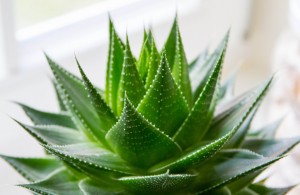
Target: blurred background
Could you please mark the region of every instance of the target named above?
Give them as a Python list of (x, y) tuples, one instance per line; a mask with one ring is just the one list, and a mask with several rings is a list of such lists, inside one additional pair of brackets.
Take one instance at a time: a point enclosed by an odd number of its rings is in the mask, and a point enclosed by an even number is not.
[[(279, 137), (287, 137), (299, 134), (300, 98), (300, 51), (300, 0), (186, 0), (25, 0), (0, 0), (0, 145), (0, 153), (18, 156), (36, 156), (43, 155), (43, 149), (9, 117), (16, 118), (25, 123), (29, 121), (18, 107), (10, 101), (15, 101), (24, 103), (39, 109), (50, 111), (56, 111), (55, 95), (51, 83), (51, 75), (42, 51), (44, 51), (64, 67), (77, 74), (74, 55), (76, 55), (92, 81), (103, 88), (104, 84), (108, 44), (108, 14), (109, 12), (121, 37), (125, 37), (127, 30), (133, 51), (136, 55), (142, 44), (143, 29), (151, 27), (159, 47), (161, 48), (169, 32), (176, 10), (178, 14), (180, 28), (188, 59), (191, 60), (204, 49), (208, 47), (212, 50), (230, 27), (231, 35), (224, 70), (224, 79), (234, 71), (239, 70), (235, 90), (238, 94), (257, 85), (276, 72), (277, 80), (271, 93), (264, 105), (265, 109), (259, 113), (254, 125), (260, 126), (262, 122), (271, 122), (285, 115), (285, 119), (278, 134)], [(300, 168), (291, 169), (291, 165), (297, 167), (300, 160), (294, 151), (291, 156), (275, 167), (278, 173), (269, 181), (269, 185), (279, 187), (299, 183)], [(12, 185), (25, 182), (14, 170), (2, 161), (0, 161), (0, 194), (26, 194), (24, 190)], [(290, 194), (299, 194), (296, 189)]]

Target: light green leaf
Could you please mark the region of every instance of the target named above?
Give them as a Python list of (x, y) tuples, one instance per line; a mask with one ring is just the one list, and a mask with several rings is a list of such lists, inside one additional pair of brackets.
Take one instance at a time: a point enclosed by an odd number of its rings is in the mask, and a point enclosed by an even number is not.
[(76, 127), (70, 117), (70, 115), (64, 112), (62, 113), (52, 113), (40, 111), (25, 105), (20, 103), (18, 103), (22, 108), (26, 114), (31, 120), (35, 125), (56, 125), (70, 128), (72, 129), (76, 129)]
[(224, 145), (238, 130), (251, 115), (251, 114), (256, 108), (264, 96), (271, 83), (272, 79), (264, 85), (259, 93), (258, 92), (253, 100), (254, 101), (250, 101), (241, 108), (236, 114), (233, 118), (235, 120), (229, 120), (225, 122), (222, 126), (222, 131), (225, 132), (221, 136), (209, 141), (209, 143), (205, 145), (196, 146), (187, 150), (185, 154), (179, 157), (167, 160), (152, 167), (150, 171), (153, 172), (159, 172), (167, 170), (176, 171), (180, 171), (190, 169), (195, 166), (199, 166), (199, 164), (213, 156), (216, 152), (220, 150)]
[(187, 103), (172, 77), (171, 72), (167, 63), (165, 54), (163, 54), (157, 73), (153, 82), (137, 109), (142, 115), (152, 123), (161, 131), (162, 131), (170, 136), (172, 136), (179, 127), (189, 113), (189, 109)]
[(157, 73), (160, 62), (160, 54), (159, 54), (154, 40), (153, 39), (151, 46), (151, 51), (148, 62), (148, 72), (145, 85), (145, 88), (148, 90), (153, 82)]
[[(175, 18), (166, 42), (164, 46), (165, 51), (167, 60), (169, 64), (171, 70), (173, 69), (173, 65), (175, 60), (176, 49), (177, 37), (177, 29), (178, 27), (177, 14)], [(162, 52), (164, 52), (163, 50)]]
[(132, 102), (132, 103), (136, 108), (145, 93), (145, 89), (142, 81), (137, 70), (135, 60), (131, 52), (129, 44), (128, 37), (127, 37), (126, 41), (125, 54), (123, 67), (122, 74), (119, 87), (118, 96), (119, 99), (117, 100), (118, 104), (118, 115), (121, 115), (123, 109), (124, 103), (124, 96), (125, 92)]
[[(111, 172), (115, 173), (128, 174), (132, 174), (136, 173), (136, 170), (129, 166), (125, 161), (120, 158), (115, 154), (107, 150), (98, 147), (98, 145), (91, 143), (85, 143), (81, 144), (74, 144), (62, 146), (58, 146), (42, 145), (46, 150), (65, 161), (75, 165), (79, 167), (79, 168), (84, 167), (88, 167), (83, 170), (93, 170), (94, 172), (89, 174), (96, 174), (95, 169), (99, 171), (96, 173), (100, 175), (110, 174)], [(90, 167), (92, 169), (87, 169)]]
[(192, 88), (193, 94), (193, 98), (194, 102), (197, 101), (197, 100), (199, 96), (205, 88), (206, 84), (210, 78), (216, 64), (218, 64), (221, 57), (222, 55), (224, 58), (226, 51), (227, 45), (229, 37), (229, 30), (221, 41), (218, 46), (215, 50), (205, 62), (202, 66), (198, 66), (193, 72), (194, 75), (191, 75), (191, 76), (193, 83), (193, 90)]
[(188, 67), (189, 67), (189, 71), (191, 80), (191, 84), (193, 80), (193, 76), (192, 78), (191, 75), (198, 76), (194, 74), (194, 72), (195, 70), (203, 67), (208, 57), (208, 48), (205, 49), (190, 63)]
[(192, 182), (195, 177), (195, 175), (187, 174), (171, 174), (167, 173), (158, 175), (140, 176), (135, 176), (123, 177), (118, 180), (131, 192), (138, 194), (178, 194), (184, 192), (184, 188), (188, 186)]
[(248, 188), (260, 195), (284, 195), (286, 194), (296, 186), (291, 186), (283, 188), (274, 188), (268, 187), (258, 184), (251, 184)]
[(187, 101), (190, 107), (192, 107), (193, 101), (190, 79), (189, 77), (188, 64), (183, 46), (181, 37), (178, 26), (177, 28), (176, 37), (176, 47), (174, 63), (172, 67), (172, 74), (174, 78), (175, 81), (179, 87)]
[(236, 80), (237, 72), (234, 72), (229, 76), (221, 86), (220, 89), (218, 96), (218, 98), (219, 104), (223, 104), (224, 102), (228, 101), (234, 97), (234, 85)]
[(220, 188), (230, 183), (242, 178), (247, 175), (259, 170), (263, 169), (280, 159), (282, 157), (264, 157), (255, 153), (245, 150), (224, 150), (217, 154), (216, 157), (212, 159), (208, 162), (203, 165), (197, 170), (199, 173), (196, 181), (194, 185), (195, 187), (195, 191), (198, 194), (208, 193), (212, 190)]
[(111, 22), (111, 18), (109, 21), (109, 50), (107, 63), (106, 82), (105, 93), (105, 97), (106, 101), (110, 107), (111, 107), (115, 114), (117, 114), (117, 106), (118, 94), (119, 84), (121, 79), (121, 75), (124, 58), (124, 50), (125, 48), (116, 31), (112, 21)]
[(137, 112), (127, 98), (125, 98), (125, 103), (123, 112), (119, 120), (115, 126), (108, 132), (106, 138), (111, 145), (115, 152), (120, 155), (120, 157), (129, 162), (137, 166), (146, 168), (152, 165), (173, 155), (181, 152), (181, 150), (177, 144), (169, 137), (149, 123), (144, 117)]
[(88, 141), (86, 137), (81, 132), (65, 127), (52, 125), (48, 125), (32, 126), (26, 125), (16, 121), (20, 126), (21, 126), (30, 134), (41, 143), (44, 144), (49, 144), (62, 145), (76, 143), (86, 142)]
[(175, 141), (179, 143), (181, 147), (186, 148), (194, 144), (199, 142), (205, 134), (212, 120), (217, 101), (218, 95), (219, 82), (221, 74), (222, 64), (225, 50), (226, 46), (225, 46), (221, 56), (216, 64), (212, 73), (201, 93), (195, 103), (191, 111), (173, 138)]
[(26, 179), (31, 182), (42, 180), (49, 176), (52, 173), (58, 169), (59, 169), (63, 166), (62, 165), (59, 161), (53, 158), (48, 157), (46, 158), (32, 158), (14, 157), (2, 155), (0, 155), (0, 157), (6, 161), (8, 163), (18, 172)]
[(67, 108), (72, 117), (73, 121), (79, 130), (83, 131), (90, 140), (95, 141), (103, 145), (106, 145), (105, 135), (107, 131), (98, 126), (101, 122), (96, 111), (95, 110), (93, 105), (90, 101), (88, 94), (82, 81), (75, 78), (64, 69), (58, 65), (47, 56), (46, 56), (49, 64), (55, 77), (60, 89), (63, 93), (63, 98), (64, 104)]
[(81, 67), (77, 59), (76, 60), (77, 64), (81, 74), (83, 81), (88, 93), (88, 97), (89, 97), (97, 113), (99, 118), (99, 122), (98, 124), (99, 128), (103, 129), (103, 130), (107, 131), (115, 124), (117, 120), (116, 117), (111, 109), (102, 98), (95, 87), (93, 85), (87, 77)]
[(124, 194), (123, 192), (122, 194), (123, 189), (119, 187), (121, 186), (117, 186), (116, 182), (112, 184), (112, 183), (107, 182), (103, 181), (104, 182), (99, 182), (99, 180), (95, 181), (94, 181), (90, 179), (85, 179), (81, 181), (80, 180), (79, 186), (80, 190), (85, 194), (83, 195), (111, 195)]
[(30, 190), (31, 191), (36, 194), (51, 195), (57, 195), (55, 194), (64, 195), (71, 195), (69, 194), (76, 195), (84, 195), (81, 191), (78, 186), (78, 180), (66, 170), (62, 169), (62, 170), (58, 171), (44, 180), (35, 183), (18, 185), (20, 186)]
[(272, 139), (256, 139), (254, 138), (245, 140), (242, 146), (242, 148), (248, 149), (264, 156), (279, 156), (285, 154), (289, 151), (300, 142), (300, 137), (295, 137), (291, 138), (285, 138), (276, 140)]

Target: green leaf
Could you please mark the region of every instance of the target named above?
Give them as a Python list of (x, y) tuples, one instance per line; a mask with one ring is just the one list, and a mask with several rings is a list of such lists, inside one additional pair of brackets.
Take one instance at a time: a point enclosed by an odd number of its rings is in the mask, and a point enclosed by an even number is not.
[(223, 187), (223, 188), (215, 190), (210, 191), (207, 193), (203, 193), (203, 195), (232, 195), (231, 191), (226, 187)]
[(49, 144), (62, 145), (76, 143), (84, 142), (88, 141), (86, 137), (80, 132), (72, 129), (60, 126), (50, 125), (31, 126), (23, 124), (20, 122), (16, 121), (19, 125), (23, 127), (24, 129), (41, 143), (44, 144)]
[(203, 67), (204, 64), (208, 57), (208, 48), (205, 49), (190, 63), (188, 67), (189, 67), (190, 78), (192, 78), (191, 81), (192, 83), (193, 79), (191, 76), (192, 75), (194, 75), (194, 71), (199, 68)]
[(249, 136), (252, 137), (259, 138), (270, 139), (274, 138), (277, 130), (282, 123), (282, 122), (284, 118), (281, 118), (259, 129), (252, 131), (249, 132)]
[(196, 101), (191, 111), (173, 138), (175, 141), (179, 143), (182, 148), (186, 148), (194, 144), (199, 142), (205, 134), (212, 120), (217, 101), (218, 95), (219, 82), (221, 74), (222, 65), (225, 49), (224, 49), (217, 63), (214, 68), (214, 69), (203, 90)]
[(249, 186), (249, 190), (250, 189), (260, 195), (284, 195), (286, 194), (296, 186), (291, 186), (283, 188), (275, 188), (267, 187), (262, 185), (256, 184), (252, 184)]
[(224, 103), (224, 102), (228, 101), (234, 97), (234, 85), (236, 80), (237, 72), (234, 72), (233, 74), (229, 76), (221, 86), (220, 89), (218, 96), (218, 100), (220, 104)]
[(148, 63), (151, 51), (151, 46), (149, 41), (148, 40), (148, 36), (146, 32), (144, 30), (144, 33), (143, 46), (142, 46), (139, 58), (137, 62), (137, 69), (139, 73), (140, 77), (143, 80), (141, 81), (145, 81), (148, 71)]
[(160, 54), (159, 54), (155, 43), (153, 39), (151, 46), (151, 50), (148, 62), (148, 72), (146, 80), (145, 87), (148, 90), (151, 86), (151, 85), (153, 82), (157, 73), (160, 62)]
[(187, 101), (190, 107), (192, 106), (193, 102), (191, 87), (191, 85), (189, 75), (188, 64), (183, 46), (181, 37), (178, 26), (177, 28), (176, 37), (176, 49), (174, 63), (172, 67), (172, 74), (174, 78), (175, 81), (179, 87)]
[(85, 87), (81, 80), (74, 77), (68, 72), (53, 61), (46, 55), (49, 64), (55, 77), (60, 89), (63, 93), (63, 99), (64, 103), (72, 117), (73, 121), (79, 130), (83, 131), (90, 140), (95, 141), (103, 145), (106, 145), (106, 141), (105, 138), (106, 130), (99, 128), (99, 124), (101, 124), (101, 120), (100, 120), (96, 111), (88, 96), (88, 92), (85, 89)]
[(300, 142), (300, 137), (294, 137), (292, 138), (285, 138), (276, 140), (272, 139), (249, 139), (245, 140), (242, 146), (242, 148), (248, 149), (264, 156), (278, 156), (286, 154), (289, 151)]
[(55, 92), (57, 99), (59, 107), (61, 111), (67, 111), (67, 110), (63, 102), (62, 97), (62, 92), (59, 91), (59, 88), (57, 83), (54, 79), (52, 82), (55, 90)]
[(199, 96), (205, 88), (206, 84), (210, 78), (215, 66), (219, 63), (220, 59), (225, 56), (228, 41), (229, 37), (229, 30), (221, 41), (218, 46), (215, 50), (205, 62), (204, 64), (193, 71), (194, 75), (190, 75), (193, 80), (193, 90), (192, 88), (193, 94), (193, 98), (194, 102), (197, 101), (197, 100)]
[(199, 174), (198, 175), (197, 180), (194, 185), (196, 189), (194, 189), (197, 194), (208, 193), (212, 190), (220, 188), (230, 183), (240, 179), (258, 170), (263, 169), (280, 159), (282, 157), (264, 157), (250, 151), (244, 150), (224, 150), (217, 154), (215, 158), (212, 159), (208, 162), (203, 165), (197, 170)]
[(90, 99), (98, 115), (99, 119), (99, 124), (98, 122), (99, 128), (100, 128), (106, 131), (107, 131), (115, 124), (117, 120), (116, 117), (111, 109), (102, 98), (95, 87), (93, 85), (87, 77), (81, 67), (77, 59), (76, 60), (77, 64), (81, 74), (83, 81), (88, 93)]
[(109, 50), (107, 64), (106, 80), (105, 95), (106, 101), (110, 107), (111, 107), (115, 114), (117, 114), (117, 106), (118, 94), (119, 84), (121, 79), (121, 75), (124, 58), (124, 49), (125, 49), (124, 45), (118, 35), (112, 22), (110, 18), (109, 23)]
[(173, 155), (181, 152), (181, 150), (177, 144), (169, 137), (149, 123), (144, 117), (137, 112), (127, 98), (125, 98), (125, 103), (123, 112), (119, 120), (115, 126), (108, 132), (106, 138), (111, 145), (115, 152), (120, 155), (120, 157), (129, 162), (137, 166), (146, 168), (152, 165)]
[(35, 125), (56, 125), (70, 128), (72, 129), (76, 129), (76, 127), (70, 117), (70, 115), (64, 112), (62, 113), (52, 113), (40, 111), (25, 105), (20, 103), (18, 103), (22, 108), (26, 114), (31, 120)]
[(177, 37), (177, 29), (178, 27), (177, 14), (175, 18), (166, 42), (164, 46), (165, 51), (167, 60), (169, 64), (171, 70), (173, 69), (173, 65), (175, 60), (176, 49)]
[(71, 195), (69, 194), (76, 195), (84, 195), (81, 191), (78, 186), (78, 180), (66, 170), (62, 169), (63, 170), (58, 171), (44, 180), (35, 183), (18, 185), (20, 186), (30, 190), (31, 191), (36, 194), (51, 195), (59, 194), (60, 195)]
[[(98, 147), (98, 145), (91, 143), (83, 143), (81, 144), (74, 144), (62, 146), (58, 146), (42, 145), (46, 150), (65, 161), (75, 165), (79, 167), (79, 168), (84, 167), (88, 168), (84, 170), (94, 170), (92, 171), (98, 170), (97, 174), (101, 175), (110, 174), (111, 172), (115, 173), (128, 174), (132, 174), (136, 173), (136, 170), (129, 166), (125, 161), (120, 158), (115, 154), (107, 150)], [(89, 174), (95, 174), (94, 172)], [(90, 167), (92, 169), (87, 169)]]
[(123, 67), (121, 79), (118, 94), (118, 115), (121, 115), (123, 109), (124, 103), (124, 94), (125, 92), (132, 102), (132, 103), (136, 108), (145, 93), (145, 89), (142, 81), (137, 70), (135, 60), (131, 52), (129, 44), (128, 37), (127, 37), (126, 41), (125, 54)]
[(172, 77), (171, 72), (167, 63), (165, 54), (163, 54), (157, 73), (153, 82), (140, 104), (138, 106), (137, 111), (141, 114), (153, 124), (161, 131), (165, 133), (171, 137), (180, 126), (187, 116), (189, 112), (188, 105)]
[[(199, 166), (199, 164), (211, 157), (224, 146), (227, 142), (238, 130), (251, 115), (251, 114), (256, 108), (264, 96), (271, 83), (272, 79), (270, 79), (262, 88), (252, 101), (250, 101), (241, 108), (232, 119), (225, 122), (222, 126), (222, 131), (224, 134), (220, 136), (212, 140), (208, 140), (209, 144), (197, 146), (188, 150), (184, 154), (179, 157), (176, 157), (172, 159), (169, 159), (163, 162), (156, 165), (149, 170), (152, 172), (160, 172), (166, 170), (176, 171), (180, 171), (190, 169), (195, 166)], [(211, 135), (215, 133), (210, 132)]]
[(115, 184), (117, 183), (115, 183), (114, 184), (107, 182), (103, 181), (105, 182), (94, 181), (90, 179), (85, 179), (81, 181), (80, 180), (79, 186), (80, 190), (86, 195), (110, 195), (125, 194), (121, 192), (124, 190)]
[(31, 182), (42, 180), (49, 176), (52, 173), (58, 169), (59, 169), (63, 166), (60, 162), (53, 158), (48, 157), (46, 158), (32, 158), (14, 157), (2, 155), (0, 155), (0, 157), (6, 161), (8, 163), (19, 173), (26, 179)]
[(168, 173), (158, 175), (140, 176), (135, 176), (123, 177), (118, 180), (130, 191), (136, 194), (166, 194), (164, 193), (170, 194), (168, 193), (176, 194), (179, 192), (184, 192), (184, 188), (188, 186), (192, 182), (195, 177), (195, 175), (187, 174), (169, 174), (169, 172), (166, 172)]

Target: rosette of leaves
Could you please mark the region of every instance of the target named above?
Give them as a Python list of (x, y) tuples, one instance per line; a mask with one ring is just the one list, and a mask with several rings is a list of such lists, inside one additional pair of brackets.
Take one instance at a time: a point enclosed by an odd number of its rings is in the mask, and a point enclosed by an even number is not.
[(292, 187), (282, 188), (270, 188), (265, 186), (263, 182), (256, 182), (255, 178), (268, 167), (280, 159), (299, 142), (300, 138), (275, 139), (274, 135), (278, 122), (268, 125), (257, 131), (251, 131), (251, 122), (259, 106), (271, 85), (273, 79), (271, 78), (257, 88), (237, 97), (233, 96), (232, 91), (234, 78), (230, 78), (220, 85), (220, 80), (223, 60), (225, 56), (229, 32), (210, 55), (206, 50), (191, 63), (187, 61), (178, 25), (176, 18), (163, 49), (159, 52), (151, 32), (145, 32), (142, 48), (138, 58), (131, 53), (128, 37), (124, 43), (119, 37), (111, 21), (109, 23), (109, 48), (105, 90), (99, 89), (90, 81), (77, 60), (81, 78), (74, 75), (57, 64), (46, 55), (49, 64), (54, 76), (54, 84), (61, 112), (51, 113), (37, 110), (26, 105), (20, 104), (24, 111), (32, 121), (34, 125), (29, 125), (18, 122), (28, 133), (36, 139), (47, 152), (46, 157), (36, 158), (1, 156), (5, 160), (30, 182), (19, 185), (37, 194), (79, 195), (112, 194), (234, 194), (238, 195), (271, 194), (278, 195), (287, 193)]

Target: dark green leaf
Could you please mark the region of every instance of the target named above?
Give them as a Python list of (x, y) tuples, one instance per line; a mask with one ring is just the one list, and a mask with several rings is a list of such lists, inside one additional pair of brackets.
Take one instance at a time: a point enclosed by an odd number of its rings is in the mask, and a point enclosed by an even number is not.
[(50, 176), (46, 179), (35, 183), (18, 185), (20, 186), (30, 190), (34, 193), (36, 194), (51, 195), (71, 195), (69, 194), (76, 195), (84, 195), (81, 191), (78, 186), (78, 180), (66, 170), (62, 169), (62, 170), (58, 171)]
[(81, 181), (80, 180), (79, 186), (80, 190), (86, 195), (111, 195), (124, 194), (120, 192), (124, 191), (114, 183), (114, 184), (107, 182), (104, 181), (100, 183), (99, 181), (94, 181), (90, 179), (85, 179)]
[(118, 104), (118, 115), (121, 115), (123, 109), (124, 103), (124, 98), (125, 92), (132, 102), (132, 103), (136, 108), (145, 93), (145, 89), (142, 81), (137, 70), (135, 60), (131, 52), (129, 44), (128, 37), (127, 37), (126, 41), (125, 54), (123, 67), (122, 74), (119, 87), (118, 96), (119, 99), (117, 100)]
[(204, 64), (193, 71), (193, 74), (197, 76), (190, 75), (193, 81), (193, 98), (194, 102), (197, 101), (197, 100), (199, 96), (205, 88), (206, 84), (210, 78), (216, 64), (218, 64), (221, 57), (222, 55), (224, 58), (226, 51), (227, 45), (229, 37), (229, 32), (227, 32), (227, 33), (218, 46), (215, 50), (205, 62)]
[(73, 129), (76, 129), (76, 127), (71, 119), (69, 114), (65, 113), (52, 113), (40, 111), (20, 103), (19, 104), (22, 108), (26, 114), (31, 120), (35, 125), (56, 125), (66, 127)]
[(121, 75), (124, 58), (124, 45), (120, 39), (114, 27), (113, 23), (110, 18), (109, 23), (109, 50), (107, 63), (106, 82), (105, 93), (105, 97), (106, 101), (110, 107), (111, 107), (115, 114), (117, 114), (117, 106), (118, 94), (119, 84), (121, 79)]
[(56, 170), (61, 168), (63, 166), (60, 162), (53, 158), (47, 157), (49, 158), (30, 158), (14, 157), (2, 155), (0, 155), (0, 157), (6, 161), (8, 163), (18, 172), (26, 179), (31, 182), (43, 180)]
[(135, 176), (123, 177), (118, 180), (130, 191), (136, 194), (168, 194), (173, 193), (171, 194), (176, 194), (181, 191), (184, 191), (184, 188), (188, 186), (193, 180), (195, 177), (195, 175), (187, 174), (171, 174), (167, 173), (158, 175), (142, 176)]
[(197, 170), (199, 174), (195, 183), (195, 191), (198, 192), (197, 194), (207, 193), (211, 191), (222, 187), (241, 178), (259, 170), (263, 169), (280, 159), (282, 157), (264, 157), (255, 153), (245, 150), (224, 150), (217, 154), (216, 157), (212, 159), (208, 162), (203, 165)]
[(72, 75), (64, 69), (58, 65), (47, 56), (46, 56), (49, 64), (55, 77), (60, 89), (63, 93), (63, 98), (64, 104), (67, 108), (72, 117), (73, 122), (74, 122), (78, 129), (84, 132), (90, 140), (99, 142), (101, 144), (106, 145), (106, 141), (105, 138), (106, 130), (100, 128), (99, 125), (101, 122), (96, 111), (95, 110), (93, 104), (91, 103), (84, 85), (81, 80), (79, 80)]
[(115, 126), (108, 132), (106, 138), (111, 145), (111, 146), (122, 158), (131, 163), (137, 166), (142, 167), (148, 167), (175, 154), (179, 154), (181, 150), (177, 144), (169, 137), (149, 123), (144, 117), (137, 112), (127, 98), (125, 98), (125, 103), (123, 112), (119, 120)]
[(292, 138), (285, 138), (276, 140), (272, 139), (249, 139), (245, 140), (242, 146), (242, 148), (248, 149), (264, 156), (279, 156), (285, 154), (289, 151), (300, 142), (300, 137), (294, 137)]
[(82, 76), (83, 81), (88, 93), (90, 99), (98, 115), (99, 119), (99, 124), (98, 122), (99, 128), (100, 128), (106, 131), (107, 131), (115, 124), (117, 120), (116, 117), (111, 109), (102, 98), (98, 93), (97, 90), (90, 81), (85, 74), (81, 67), (79, 63), (76, 58), (76, 60), (78, 65), (78, 67)]
[(291, 186), (283, 188), (274, 188), (268, 187), (261, 185), (257, 184), (253, 184), (249, 186), (249, 190), (250, 189), (260, 195), (284, 195), (288, 193), (291, 189), (295, 187), (296, 186)]
[(164, 132), (171, 137), (180, 126), (185, 119), (189, 112), (189, 109), (187, 103), (172, 77), (171, 72), (167, 63), (165, 54), (163, 54), (157, 73), (153, 82), (137, 109), (143, 116), (156, 126), (159, 130)]
[(98, 174), (108, 174), (111, 172), (126, 174), (132, 174), (137, 172), (132, 167), (128, 166), (126, 162), (118, 157), (117, 155), (107, 150), (98, 147), (98, 145), (91, 143), (84, 143), (82, 144), (76, 144), (61, 146), (55, 146), (43, 145), (44, 148), (54, 155), (70, 163), (80, 167), (91, 167), (91, 169), (84, 169), (87, 170), (99, 170)]
[[(194, 105), (189, 115), (174, 136), (174, 140), (179, 143), (181, 147), (186, 148), (194, 144), (199, 142), (205, 134), (212, 120), (217, 101), (218, 95), (219, 81), (221, 74), (222, 64), (225, 50), (226, 46), (224, 46), (223, 52), (215, 66), (213, 71), (204, 88)], [(227, 42), (223, 43), (227, 45)]]
[(44, 144), (49, 144), (62, 145), (69, 144), (86, 142), (88, 141), (85, 135), (78, 131), (76, 131), (72, 129), (60, 126), (51, 125), (33, 126), (26, 125), (16, 121), (19, 125), (21, 125), (24, 129), (41, 143)]

